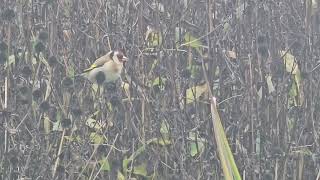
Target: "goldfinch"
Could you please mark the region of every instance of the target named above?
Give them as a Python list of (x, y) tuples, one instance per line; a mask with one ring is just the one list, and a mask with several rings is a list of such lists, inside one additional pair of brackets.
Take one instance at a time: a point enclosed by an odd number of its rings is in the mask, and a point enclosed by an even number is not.
[(88, 78), (91, 82), (100, 84), (103, 83), (113, 82), (117, 80), (120, 76), (123, 67), (123, 63), (127, 61), (129, 59), (120, 51), (110, 51), (105, 55), (95, 60), (95, 62), (87, 69), (83, 70), (83, 75)]

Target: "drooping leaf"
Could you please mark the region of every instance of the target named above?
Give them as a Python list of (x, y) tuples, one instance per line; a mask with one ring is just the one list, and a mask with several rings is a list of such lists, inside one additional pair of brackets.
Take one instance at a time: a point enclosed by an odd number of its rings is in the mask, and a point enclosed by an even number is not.
[(110, 171), (111, 169), (109, 162), (106, 158), (102, 158), (104, 159), (99, 160), (99, 163), (101, 167), (102, 172), (103, 171)]
[(296, 74), (299, 70), (298, 65), (295, 61), (295, 57), (290, 53), (285, 51), (280, 51), (280, 55), (283, 56), (283, 62), (285, 66), (287, 72), (291, 73), (292, 74)]
[(141, 165), (135, 166), (134, 165), (133, 174), (134, 174), (142, 176), (145, 176), (143, 177), (147, 176), (147, 170), (146, 163), (142, 163)]
[(241, 177), (237, 167), (227, 139), (226, 134), (223, 128), (219, 114), (216, 106), (215, 97), (211, 97), (213, 98), (211, 102), (211, 110), (213, 126), (215, 139), (216, 140), (219, 157), (221, 165), (225, 179), (232, 179), (241, 180)]
[(99, 145), (104, 143), (105, 141), (105, 137), (102, 135), (98, 133), (94, 132), (90, 133), (90, 141), (94, 144), (99, 144)]

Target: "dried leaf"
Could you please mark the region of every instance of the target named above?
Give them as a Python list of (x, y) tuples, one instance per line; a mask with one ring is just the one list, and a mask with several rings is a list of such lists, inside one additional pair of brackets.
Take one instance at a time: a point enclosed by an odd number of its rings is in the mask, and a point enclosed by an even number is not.
[(283, 61), (285, 62), (283, 62), (286, 68), (286, 71), (292, 74), (296, 74), (299, 70), (298, 65), (295, 61), (295, 57), (290, 53), (285, 51), (280, 51), (281, 56), (283, 56)]

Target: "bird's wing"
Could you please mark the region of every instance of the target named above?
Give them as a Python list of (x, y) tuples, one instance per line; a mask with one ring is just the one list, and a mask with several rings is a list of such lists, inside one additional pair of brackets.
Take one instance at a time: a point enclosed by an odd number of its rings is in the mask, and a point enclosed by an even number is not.
[(110, 52), (105, 55), (99, 58), (88, 68), (84, 70), (83, 69), (83, 73), (88, 72), (98, 67), (104, 66), (103, 65), (113, 59), (111, 57), (112, 52)]

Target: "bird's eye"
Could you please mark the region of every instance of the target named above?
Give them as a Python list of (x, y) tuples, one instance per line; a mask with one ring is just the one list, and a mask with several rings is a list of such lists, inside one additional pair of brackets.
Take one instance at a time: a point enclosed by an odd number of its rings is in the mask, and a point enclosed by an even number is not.
[(123, 54), (119, 54), (118, 53), (117, 58), (121, 60), (122, 58), (123, 60)]

